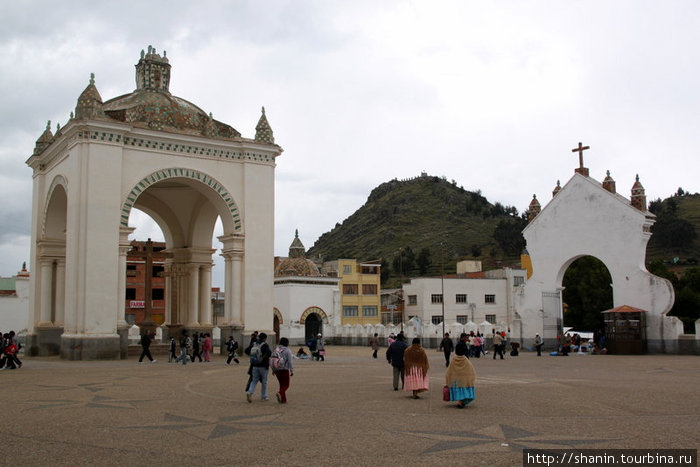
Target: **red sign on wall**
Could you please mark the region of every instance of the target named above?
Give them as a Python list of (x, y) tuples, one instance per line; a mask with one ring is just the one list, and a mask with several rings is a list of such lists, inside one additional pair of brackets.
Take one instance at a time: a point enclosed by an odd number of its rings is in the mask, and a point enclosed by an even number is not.
[(145, 308), (145, 301), (133, 300), (131, 300), (130, 303), (130, 308)]

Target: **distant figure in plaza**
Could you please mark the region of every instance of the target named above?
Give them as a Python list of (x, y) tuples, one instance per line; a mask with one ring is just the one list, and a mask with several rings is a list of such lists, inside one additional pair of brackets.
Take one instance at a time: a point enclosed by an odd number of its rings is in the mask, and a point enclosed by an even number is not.
[(501, 333), (494, 331), (493, 336), (493, 340), (494, 352), (493, 359), (495, 360), (497, 355), (499, 355), (500, 359), (504, 359), (503, 351), (504, 341)]
[(387, 338), (387, 347), (389, 347), (396, 339), (396, 337), (394, 333), (390, 333), (390, 334)]
[(537, 352), (537, 356), (541, 356), (541, 350), (543, 346), (543, 342), (541, 336), (537, 333), (536, 333), (534, 341), (534, 346)]
[(10, 337), (9, 333), (2, 334), (2, 342), (0, 350), (2, 353), (1, 369), (14, 369), (18, 368), (15, 362), (15, 358), (17, 351), (17, 346)]
[(152, 358), (150, 351), (150, 346), (152, 341), (155, 337), (155, 333), (145, 332), (141, 337), (140, 343), (142, 347), (142, 352), (139, 358), (138, 363), (142, 363), (144, 356), (148, 358), (151, 363), (156, 363), (156, 360)]
[(212, 341), (209, 333), (205, 333), (203, 342), (202, 347), (202, 355), (205, 362), (210, 362), (210, 352), (212, 351), (213, 347)]
[(262, 332), (257, 337), (257, 342), (250, 348), (251, 372), (251, 382), (246, 393), (246, 398), (249, 403), (252, 402), (252, 395), (254, 394), (257, 383), (261, 382), (261, 400), (268, 401), (267, 386), (269, 363), (271, 352), (270, 348), (266, 342), (267, 337), (266, 333)]
[(566, 333), (563, 338), (562, 341), (562, 355), (567, 357), (570, 351), (572, 341), (571, 337), (569, 333)]
[(170, 337), (169, 346), (169, 350), (168, 363), (170, 363), (177, 360), (176, 352), (176, 342), (173, 336)]
[(21, 368), (22, 364), (17, 355), (22, 348), (22, 346), (20, 342), (19, 342), (17, 338), (14, 330), (11, 330), (8, 334), (11, 342), (16, 348), (16, 350), (12, 357), (14, 363), (18, 366), (16, 367)]
[(234, 340), (233, 336), (229, 336), (227, 343), (227, 347), (228, 357), (225, 365), (229, 365), (232, 360), (237, 364), (241, 363), (236, 356), (236, 351), (238, 348), (238, 342)]
[[(251, 339), (248, 345), (244, 351), (246, 355), (250, 356), (251, 350), (254, 345), (258, 342), (258, 331), (254, 331), (251, 335)], [(252, 381), (252, 362), (250, 362), (249, 367), (247, 373), (249, 377), (246, 384), (245, 391), (247, 392), (249, 388)]]
[(396, 337), (396, 339), (389, 347), (386, 352), (386, 358), (388, 363), (391, 364), (393, 373), (393, 385), (394, 391), (398, 391), (398, 382), (400, 376), (402, 388), (403, 390), (405, 386), (405, 374), (404, 353), (408, 346), (404, 340), (403, 333), (399, 333)]
[(188, 358), (189, 360), (188, 352), (188, 348), (191, 344), (190, 343), (190, 339), (188, 331), (183, 331), (180, 338), (179, 342), (181, 354), (176, 360), (176, 363), (181, 360), (183, 365), (186, 365)]
[(200, 351), (201, 347), (200, 336), (200, 334), (196, 332), (193, 334), (192, 341), (192, 352), (191, 361), (194, 362), (196, 358), (199, 358), (199, 361), (202, 362), (202, 357)]
[(375, 333), (373, 337), (370, 340), (369, 344), (371, 347), (373, 351), (372, 357), (377, 360), (377, 355), (379, 347), (379, 342), (378, 333)]
[(445, 333), (443, 338), (439, 346), (439, 350), (443, 351), (444, 353), (446, 363), (446, 367), (449, 366), (450, 358), (451, 354), (454, 349), (454, 345), (449, 335), (449, 333)]
[(460, 337), (455, 347), (455, 354), (457, 349), (461, 349), (461, 355), (463, 355), (468, 356), (469, 352), (468, 334), (464, 332), (460, 334)]
[(474, 385), (476, 380), (476, 375), (473, 366), (463, 353), (463, 347), (457, 347), (455, 351), (456, 355), (452, 360), (447, 370), (445, 380), (445, 384), (449, 389), (450, 401), (457, 401), (457, 408), (463, 408), (475, 399)]
[(293, 371), (292, 354), (288, 347), (289, 345), (289, 341), (287, 337), (282, 337), (279, 344), (273, 353), (270, 359), (270, 365), (279, 383), (279, 391), (276, 395), (277, 401), (280, 403), (287, 403), (286, 392), (290, 386), (291, 376), (293, 376)]
[(412, 340), (412, 345), (405, 350), (404, 355), (405, 379), (405, 385), (404, 390), (408, 391), (412, 391), (414, 399), (419, 399), (419, 393), (429, 390), (429, 376), (428, 378), (429, 363), (427, 355), (420, 343), (420, 338), (417, 337)]
[(314, 340), (314, 346), (315, 350), (312, 356), (316, 361), (325, 361), (325, 348), (323, 338), (320, 332)]
[(476, 358), (480, 358), (481, 355), (483, 351), (483, 338), (477, 331), (477, 334), (473, 337), (472, 341), (473, 355)]
[(309, 359), (309, 356), (305, 351), (303, 347), (300, 347), (296, 355), (296, 358), (301, 359)]

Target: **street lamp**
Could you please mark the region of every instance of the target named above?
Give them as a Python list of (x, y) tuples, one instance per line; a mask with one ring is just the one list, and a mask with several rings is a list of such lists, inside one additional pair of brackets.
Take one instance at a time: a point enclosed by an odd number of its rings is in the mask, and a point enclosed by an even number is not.
[(444, 242), (440, 242), (441, 250), (440, 248), (441, 256), (441, 298), (442, 320), (442, 335), (444, 338), (445, 332), (445, 321), (444, 298), (444, 265), (443, 250)]

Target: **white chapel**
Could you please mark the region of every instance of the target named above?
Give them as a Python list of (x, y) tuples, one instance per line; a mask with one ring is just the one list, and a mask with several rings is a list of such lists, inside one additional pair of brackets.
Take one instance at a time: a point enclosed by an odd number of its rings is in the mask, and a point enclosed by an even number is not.
[[(35, 355), (59, 354), (66, 359), (125, 359), (128, 327), (124, 315), (127, 252), (131, 249), (129, 235), (135, 228), (128, 224), (132, 207), (149, 214), (161, 228), (166, 241), (166, 317), (162, 327), (165, 338), (186, 329), (204, 331), (212, 329), (211, 282), (214, 225), (219, 217), (223, 225), (222, 254), (225, 260), (225, 317), (219, 321), (223, 335), (236, 335), (243, 338), (254, 330), (272, 332), (274, 184), (276, 159), (283, 151), (276, 143), (263, 108), (254, 138), (247, 138), (194, 104), (170, 93), (171, 66), (167, 57), (149, 46), (136, 65), (136, 87), (133, 92), (103, 101), (92, 76), (67, 124), (52, 131), (48, 124), (27, 163), (33, 170), (33, 203), (31, 233), (31, 269), (27, 353)], [(143, 328), (157, 325), (146, 317)]]

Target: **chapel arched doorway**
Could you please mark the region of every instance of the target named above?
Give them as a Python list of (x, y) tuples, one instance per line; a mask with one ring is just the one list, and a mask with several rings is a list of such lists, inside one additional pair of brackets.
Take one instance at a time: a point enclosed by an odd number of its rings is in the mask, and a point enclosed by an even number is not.
[(317, 334), (322, 333), (322, 322), (320, 317), (317, 313), (313, 313), (306, 317), (305, 324), (305, 340), (307, 341), (317, 336)]
[(592, 332), (602, 329), (603, 323), (602, 312), (613, 307), (613, 281), (609, 270), (601, 260), (593, 256), (586, 255), (575, 258), (566, 266), (561, 283), (563, 289), (562, 298), (564, 308), (563, 313), (563, 327), (572, 327), (576, 330)]

